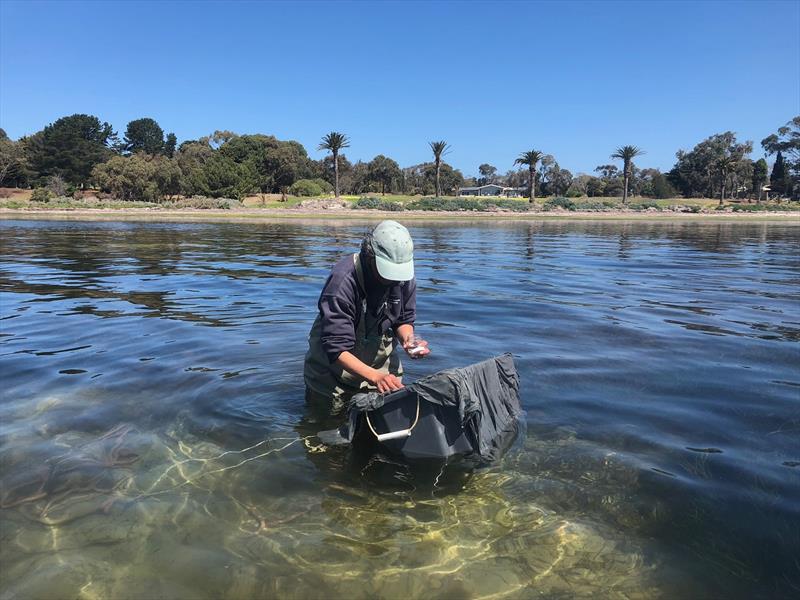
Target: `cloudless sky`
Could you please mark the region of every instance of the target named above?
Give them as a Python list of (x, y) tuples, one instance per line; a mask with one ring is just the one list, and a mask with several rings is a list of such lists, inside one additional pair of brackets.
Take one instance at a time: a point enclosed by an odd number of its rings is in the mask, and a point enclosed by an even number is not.
[(755, 143), (757, 156), (761, 156), (760, 141), (800, 112), (800, 2), (292, 2), (23, 2), (0, 0), (0, 125), (13, 139), (36, 132), (63, 115), (92, 113), (122, 133), (130, 120), (148, 115), (182, 142), (225, 128), (239, 133), (264, 133), (301, 142), (315, 159), (325, 155), (316, 149), (321, 136), (334, 129), (351, 137), (348, 158), (368, 160), (382, 152), (407, 167), (430, 159), (427, 141), (444, 139), (453, 146), (446, 160), (467, 175), (476, 175), (479, 163), (490, 162), (503, 174), (520, 152), (535, 148), (554, 155), (563, 168), (589, 173), (619, 145), (634, 144), (648, 151), (636, 164), (670, 169), (677, 149), (689, 149), (710, 134), (731, 130)]

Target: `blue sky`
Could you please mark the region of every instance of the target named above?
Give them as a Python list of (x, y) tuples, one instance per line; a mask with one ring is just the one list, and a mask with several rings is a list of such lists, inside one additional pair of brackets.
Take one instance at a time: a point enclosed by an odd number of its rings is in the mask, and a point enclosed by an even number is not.
[(302, 142), (314, 159), (324, 155), (316, 149), (320, 136), (332, 130), (346, 132), (353, 141), (346, 154), (354, 161), (384, 153), (406, 166), (429, 160), (428, 140), (446, 139), (453, 147), (446, 160), (468, 175), (477, 174), (477, 166), (486, 161), (505, 173), (520, 152), (534, 148), (549, 153), (573, 173), (593, 171), (618, 145), (635, 144), (648, 151), (637, 164), (670, 169), (677, 149), (688, 149), (709, 135), (730, 129), (757, 144), (800, 111), (800, 2), (440, 2), (17, 2), (2, 0), (0, 7), (0, 124), (13, 139), (35, 132), (61, 116), (82, 111), (112, 123), (121, 134), (131, 119), (149, 115), (184, 141), (224, 128), (240, 133), (266, 133)]

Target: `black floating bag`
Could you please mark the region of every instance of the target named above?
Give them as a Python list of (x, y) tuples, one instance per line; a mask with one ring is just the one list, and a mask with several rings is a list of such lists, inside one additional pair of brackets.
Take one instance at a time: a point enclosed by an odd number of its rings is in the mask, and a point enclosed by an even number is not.
[(384, 396), (375, 392), (353, 396), (349, 408), (349, 425), (345, 436), (356, 446), (377, 444), (387, 452), (410, 459), (447, 459), (454, 456), (462, 456), (488, 462), (498, 459), (512, 443), (519, 430), (522, 412), (519, 400), (519, 380), (511, 354), (506, 354), (464, 368), (445, 370), (419, 380), (399, 391)]

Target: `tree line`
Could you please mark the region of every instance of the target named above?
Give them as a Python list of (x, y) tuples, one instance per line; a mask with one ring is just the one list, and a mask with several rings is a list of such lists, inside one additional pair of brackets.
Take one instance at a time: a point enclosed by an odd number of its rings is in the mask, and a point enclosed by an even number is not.
[(752, 159), (753, 141), (740, 142), (731, 131), (710, 136), (688, 151), (678, 150), (674, 167), (667, 172), (635, 165), (646, 152), (634, 144), (621, 146), (609, 155), (610, 163), (598, 165), (592, 174), (572, 174), (551, 155), (536, 149), (522, 152), (504, 176), (488, 162), (478, 166), (479, 177), (466, 177), (443, 159), (452, 147), (444, 140), (429, 142), (428, 160), (403, 168), (394, 160), (382, 154), (369, 161), (350, 162), (344, 152), (350, 141), (346, 134), (334, 131), (322, 137), (318, 149), (330, 152), (323, 160), (313, 160), (301, 143), (263, 134), (238, 134), (222, 130), (196, 140), (178, 141), (174, 133), (166, 133), (153, 118), (141, 118), (129, 122), (121, 138), (109, 124), (92, 115), (76, 114), (58, 119), (37, 133), (13, 141), (0, 128), (0, 187), (48, 187), (59, 196), (93, 186), (119, 199), (157, 201), (176, 196), (201, 196), (238, 199), (255, 194), (300, 195), (390, 193), (431, 195), (456, 194), (461, 187), (496, 184), (521, 190), (532, 202), (536, 196), (603, 197), (621, 196), (625, 203), (630, 195), (664, 198), (680, 195), (687, 197), (762, 199), (765, 184), (771, 196), (796, 198), (800, 192), (800, 115), (760, 142), (766, 156), (775, 156), (771, 171), (765, 158)]

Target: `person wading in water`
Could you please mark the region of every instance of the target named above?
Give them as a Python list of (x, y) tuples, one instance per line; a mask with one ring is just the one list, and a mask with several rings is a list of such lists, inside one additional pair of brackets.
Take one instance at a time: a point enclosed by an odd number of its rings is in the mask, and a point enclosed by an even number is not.
[(416, 282), (414, 277), (413, 242), (407, 229), (397, 222), (386, 220), (377, 225), (362, 241), (360, 252), (344, 257), (335, 264), (318, 300), (319, 313), (309, 335), (309, 346), (305, 359), (304, 375), (307, 398), (313, 404), (327, 403), (333, 413), (338, 413), (353, 394), (363, 391), (377, 389), (381, 394), (402, 388), (402, 364), (394, 349), (398, 344), (413, 358), (421, 358), (430, 353), (427, 343), (414, 341), (414, 323), (416, 315)]

